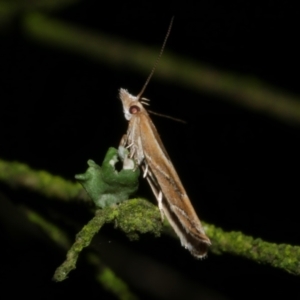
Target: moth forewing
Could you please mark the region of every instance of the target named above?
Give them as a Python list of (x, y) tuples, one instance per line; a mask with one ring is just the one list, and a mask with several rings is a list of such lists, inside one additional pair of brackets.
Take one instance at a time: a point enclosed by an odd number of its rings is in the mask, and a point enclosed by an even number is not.
[(137, 164), (142, 167), (149, 183), (158, 201), (158, 204), (162, 214), (166, 216), (170, 224), (179, 237), (183, 246), (188, 249), (195, 257), (200, 258), (205, 256), (210, 242), (209, 238), (206, 236), (200, 221), (189, 199), (173, 165), (164, 147), (156, 129), (147, 112), (140, 101), (139, 97), (133, 96), (123, 89), (120, 89), (120, 98), (122, 102), (125, 117), (129, 122), (126, 138), (122, 140), (124, 145), (130, 149), (130, 156), (134, 158)]
[[(156, 181), (159, 188), (162, 191), (163, 197), (161, 206), (165, 215), (179, 237), (183, 246), (188, 249), (197, 257), (201, 257), (205, 255), (210, 242), (206, 235), (195, 211), (191, 203), (172, 163), (151, 120), (149, 116), (144, 114), (139, 114), (140, 120), (140, 126), (141, 138), (144, 155), (144, 160)], [(151, 181), (151, 176), (148, 177)]]

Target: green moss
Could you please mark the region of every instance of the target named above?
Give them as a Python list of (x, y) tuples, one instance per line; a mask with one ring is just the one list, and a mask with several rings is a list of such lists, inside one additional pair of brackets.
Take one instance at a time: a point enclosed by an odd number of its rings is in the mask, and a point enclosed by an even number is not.
[(149, 202), (145, 200), (141, 199), (135, 199), (123, 203), (118, 207), (119, 215), (115, 222), (116, 227), (120, 228), (124, 232), (126, 233), (128, 237), (132, 240), (138, 239), (139, 233), (143, 234), (147, 233), (151, 233), (155, 235), (155, 236), (159, 236), (162, 230), (162, 224), (160, 214), (158, 208)]

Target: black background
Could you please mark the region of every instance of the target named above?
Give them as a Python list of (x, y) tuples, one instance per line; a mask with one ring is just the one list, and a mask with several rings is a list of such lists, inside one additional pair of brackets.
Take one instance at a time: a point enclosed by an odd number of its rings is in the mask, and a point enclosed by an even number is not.
[[(262, 112), (258, 113), (230, 103), (225, 99), (205, 93), (201, 94), (167, 83), (159, 82), (154, 76), (144, 95), (151, 100), (151, 110), (187, 120), (186, 125), (158, 117), (152, 117), (195, 208), (202, 219), (228, 230), (240, 231), (270, 242), (299, 245), (298, 171), (299, 167), (299, 128), (296, 124), (283, 122)], [(1, 60), (0, 117), (0, 155), (2, 159), (24, 162), (37, 169), (43, 169), (72, 180), (75, 174), (84, 172), (88, 158), (100, 163), (108, 147), (117, 146), (127, 127), (118, 98), (118, 89), (122, 87), (137, 95), (147, 78), (134, 71), (94, 61), (83, 56), (40, 43), (25, 35), (22, 29), (22, 13), (14, 17), (8, 28), (1, 32), (0, 53)], [(175, 16), (174, 24), (165, 51), (223, 70), (263, 80), (270, 85), (295, 95), (299, 94), (299, 33), (299, 13), (292, 4), (269, 2), (257, 5), (233, 1), (229, 3), (216, 1), (193, 3), (163, 4), (85, 1), (48, 15), (88, 30), (97, 31), (159, 50), (171, 17)], [(299, 278), (282, 271), (229, 255), (216, 256), (210, 253), (205, 261), (197, 261), (175, 240), (167, 237), (156, 239), (150, 236), (142, 237), (141, 241), (133, 243), (112, 228), (105, 228), (101, 242), (95, 246), (100, 255), (141, 299), (248, 299), (281, 296), (287, 299), (300, 297)], [(14, 191), (1, 184), (2, 214), (1, 273), (3, 286), (15, 285), (34, 298), (69, 297), (74, 294), (87, 293), (89, 297), (114, 298), (94, 283), (93, 270), (81, 261), (68, 280), (62, 283), (50, 282), (54, 270), (63, 261), (65, 253), (57, 248), (38, 230), (22, 219), (21, 204), (39, 208), (52, 204), (36, 195), (21, 191)], [(79, 204), (64, 208), (71, 216), (84, 224), (92, 217)], [(142, 183), (140, 194), (154, 200), (146, 184)], [(11, 289), (12, 295), (19, 291)]]

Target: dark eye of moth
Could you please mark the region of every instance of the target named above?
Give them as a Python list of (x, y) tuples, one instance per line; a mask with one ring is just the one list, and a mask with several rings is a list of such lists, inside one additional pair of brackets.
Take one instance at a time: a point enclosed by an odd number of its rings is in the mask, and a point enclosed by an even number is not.
[(140, 108), (138, 106), (134, 105), (130, 107), (129, 111), (131, 114), (135, 114), (139, 112), (140, 110)]

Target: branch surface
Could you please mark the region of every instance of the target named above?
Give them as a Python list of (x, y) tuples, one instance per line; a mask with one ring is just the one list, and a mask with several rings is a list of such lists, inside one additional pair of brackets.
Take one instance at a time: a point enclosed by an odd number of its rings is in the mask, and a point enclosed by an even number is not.
[[(287, 244), (280, 244), (270, 243), (258, 238), (256, 239), (241, 232), (227, 232), (210, 224), (203, 223), (205, 230), (212, 242), (211, 251), (216, 254), (228, 253), (248, 258), (259, 263), (267, 264), (274, 267), (279, 268), (295, 275), (300, 275), (300, 247)], [(106, 207), (100, 214), (100, 222), (97, 218), (97, 213), (94, 219), (91, 220), (93, 226), (94, 221), (99, 224), (90, 231), (90, 222), (83, 230), (89, 233), (85, 238), (84, 247), (79, 250), (75, 244), (75, 259), (78, 251), (80, 251), (89, 244), (92, 237), (101, 227), (105, 223), (115, 222), (116, 225), (132, 239), (137, 239), (140, 233), (149, 232), (158, 236), (161, 230), (160, 214), (157, 207), (149, 202), (141, 199), (135, 199), (122, 202), (120, 206)], [(30, 188), (30, 189), (46, 196), (56, 197), (64, 201), (70, 199), (70, 195), (75, 198), (79, 193), (80, 186), (79, 185), (57, 177), (43, 171), (36, 171), (25, 165), (15, 162), (6, 162), (0, 159), (0, 181), (14, 187)], [(168, 225), (164, 224), (166, 231), (170, 232)], [(42, 189), (41, 182), (44, 182)], [(81, 234), (78, 238), (82, 239)], [(90, 238), (86, 238), (89, 234)]]

